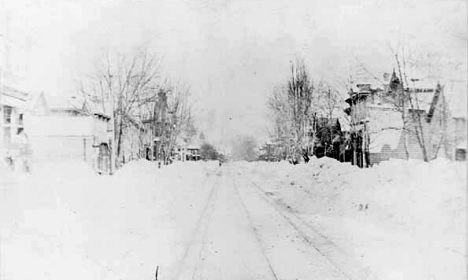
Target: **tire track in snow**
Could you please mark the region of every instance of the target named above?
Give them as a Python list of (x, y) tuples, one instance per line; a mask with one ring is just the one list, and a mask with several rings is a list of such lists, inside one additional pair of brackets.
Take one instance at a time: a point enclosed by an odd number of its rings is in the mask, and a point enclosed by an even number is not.
[[(271, 263), (266, 253), (264, 244), (263, 243), (259, 235), (258, 230), (254, 225), (253, 222), (252, 218), (241, 196), (240, 195), (237, 184), (236, 183), (234, 179), (232, 183), (236, 194), (239, 200), (243, 210), (248, 220), (249, 225), (252, 230), (254, 235), (255, 235), (256, 240), (261, 252), (267, 263), (270, 271), (272, 275), (273, 279), (277, 280), (279, 279), (275, 272)], [(231, 177), (233, 178), (232, 174)]]
[[(208, 213), (207, 221), (203, 228), (202, 238), (201, 243), (201, 247), (199, 250), (198, 257), (199, 265), (195, 266), (194, 271), (192, 277), (193, 280), (198, 279), (203, 279), (203, 274), (207, 248), (208, 233), (213, 217), (213, 212), (216, 205), (219, 190), (216, 190), (216, 198), (212, 200), (211, 205), (209, 208)], [(214, 182), (214, 187), (219, 184), (219, 178)], [(218, 171), (220, 172), (216, 172), (216, 176), (222, 176), (222, 171)], [(220, 187), (218, 186), (217, 189)]]
[(275, 200), (268, 197), (263, 189), (256, 183), (252, 181), (251, 184), (258, 194), (260, 198), (268, 204), (288, 222), (299, 234), (305, 242), (311, 246), (318, 252), (333, 266), (345, 276), (348, 280), (378, 280), (377, 276), (367, 267), (366, 267), (358, 260), (346, 253), (338, 246), (321, 233), (314, 227), (294, 213), (290, 207), (284, 203)]
[[(198, 240), (201, 233), (206, 240), (206, 236), (214, 207), (217, 197), (218, 188), (217, 186), (219, 183), (219, 176), (218, 176), (212, 186), (206, 202), (197, 222), (191, 238), (188, 245), (186, 246), (182, 257), (177, 268), (175, 276), (172, 278), (176, 280), (181, 279), (181, 274), (187, 270), (188, 262), (187, 263), (189, 254), (195, 250), (196, 241)], [(214, 172), (208, 173), (206, 177), (209, 177), (216, 173), (219, 174), (223, 171), (219, 171), (218, 173)], [(206, 246), (206, 242), (204, 240), (201, 246), (205, 246)], [(192, 279), (196, 275), (192, 274)]]

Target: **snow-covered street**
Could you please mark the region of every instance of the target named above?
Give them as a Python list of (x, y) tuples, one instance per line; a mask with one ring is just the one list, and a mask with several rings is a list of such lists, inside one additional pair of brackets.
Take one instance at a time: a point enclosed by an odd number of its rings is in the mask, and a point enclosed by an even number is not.
[[(285, 163), (229, 163), (219, 167), (216, 162), (177, 163), (158, 169), (155, 164), (144, 160), (128, 164), (112, 177), (100, 177), (84, 164), (73, 162), (40, 166), (27, 176), (12, 174), (0, 180), (1, 252), (1, 279), (154, 279), (155, 270), (159, 266), (158, 279), (465, 279), (465, 273), (465, 217), (466, 205), (464, 184), (466, 179), (463, 165), (446, 161), (436, 161), (432, 163), (394, 161), (365, 170), (324, 158), (316, 159), (306, 165), (295, 166)], [(424, 172), (428, 178), (413, 176), (413, 172)]]
[(241, 174), (234, 174), (229, 165), (215, 173), (219, 178), (214, 183), (196, 225), (192, 238), (185, 249), (181, 262), (177, 265), (175, 279), (348, 279), (346, 275), (347, 271), (340, 270), (328, 257), (332, 256), (334, 249), (332, 244), (315, 233), (309, 234), (303, 231), (280, 206), (266, 198), (265, 194), (261, 193), (247, 180), (240, 178)]
[(0, 280), (468, 280), (467, 188), (468, 108), (468, 24), (467, 1), (411, 0), (348, 1), (290, 0), (103, 1), (89, 0), (0, 0)]

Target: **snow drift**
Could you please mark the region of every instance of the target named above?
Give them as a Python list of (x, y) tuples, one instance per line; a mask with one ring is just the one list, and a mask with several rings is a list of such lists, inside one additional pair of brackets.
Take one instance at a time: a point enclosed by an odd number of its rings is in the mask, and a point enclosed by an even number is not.
[[(85, 163), (71, 161), (35, 166), (31, 175), (24, 176), (14, 173), (0, 176), (0, 237), (2, 257), (2, 277), (9, 279), (146, 279), (158, 264), (167, 272), (177, 260), (175, 256), (183, 252), (180, 240), (187, 239), (208, 194), (207, 180), (218, 175), (219, 166), (216, 162), (177, 163), (158, 169), (155, 163), (142, 160), (129, 163), (111, 176), (99, 176)], [(466, 173), (464, 164), (442, 160), (431, 162), (392, 160), (368, 169), (362, 169), (327, 158), (313, 159), (309, 164), (293, 165), (288, 163), (240, 162), (226, 164), (222, 166), (258, 185), (288, 206), (346, 252), (366, 264), (383, 280), (398, 279), (465, 279)]]
[(276, 198), (289, 206), (341, 247), (370, 266), (383, 279), (465, 279), (465, 256), (466, 202), (466, 164), (439, 159), (428, 163), (415, 160), (391, 160), (367, 169), (362, 169), (328, 158), (314, 159), (307, 164), (293, 166), (285, 162), (273, 163), (235, 163), (237, 172), (250, 175), (265, 192), (274, 193)]

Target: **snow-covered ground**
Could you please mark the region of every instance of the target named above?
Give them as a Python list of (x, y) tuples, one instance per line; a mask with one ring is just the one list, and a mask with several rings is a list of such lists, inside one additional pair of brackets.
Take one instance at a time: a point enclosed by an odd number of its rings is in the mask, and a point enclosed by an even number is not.
[(112, 177), (96, 175), (85, 163), (65, 162), (35, 166), (31, 175), (1, 173), (0, 182), (0, 279), (154, 279), (155, 268), (159, 266), (159, 279), (465, 279), (466, 197), (466, 168), (464, 164), (439, 160), (429, 163), (414, 161), (390, 161), (369, 169), (360, 169), (325, 158), (314, 159), (308, 164), (294, 166), (287, 163), (230, 163), (219, 167), (216, 162), (178, 163), (158, 169), (155, 164), (144, 160), (127, 164)]
[(465, 259), (466, 254), (466, 163), (457, 163), (441, 160), (430, 162), (393, 160), (368, 169), (361, 169), (340, 163), (332, 159), (324, 158), (312, 160), (310, 164), (294, 166), (287, 163), (271, 163), (237, 164), (236, 168), (242, 173), (252, 174), (251, 180), (261, 186), (262, 190), (272, 195), (278, 202), (291, 209), (300, 217), (345, 251), (366, 265), (382, 279), (466, 279)]
[(159, 169), (152, 163), (142, 161), (128, 164), (113, 177), (99, 177), (84, 163), (64, 162), (36, 167), (32, 175), (27, 177), (5, 176), (0, 183), (0, 225), (2, 229), (2, 254), (1, 263), (3, 279), (151, 279), (157, 266), (167, 269), (183, 246), (179, 244), (189, 237), (192, 220), (197, 218), (211, 173), (217, 165), (213, 164), (196, 165), (190, 164), (182, 166), (174, 165)]

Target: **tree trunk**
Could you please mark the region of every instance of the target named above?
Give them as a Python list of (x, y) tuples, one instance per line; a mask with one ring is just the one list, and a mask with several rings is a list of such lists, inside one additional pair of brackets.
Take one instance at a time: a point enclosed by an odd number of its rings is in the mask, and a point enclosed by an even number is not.
[(123, 132), (123, 123), (122, 118), (120, 115), (119, 126), (119, 131), (117, 145), (117, 149), (116, 164), (118, 167), (118, 163), (121, 152), (121, 148)]

